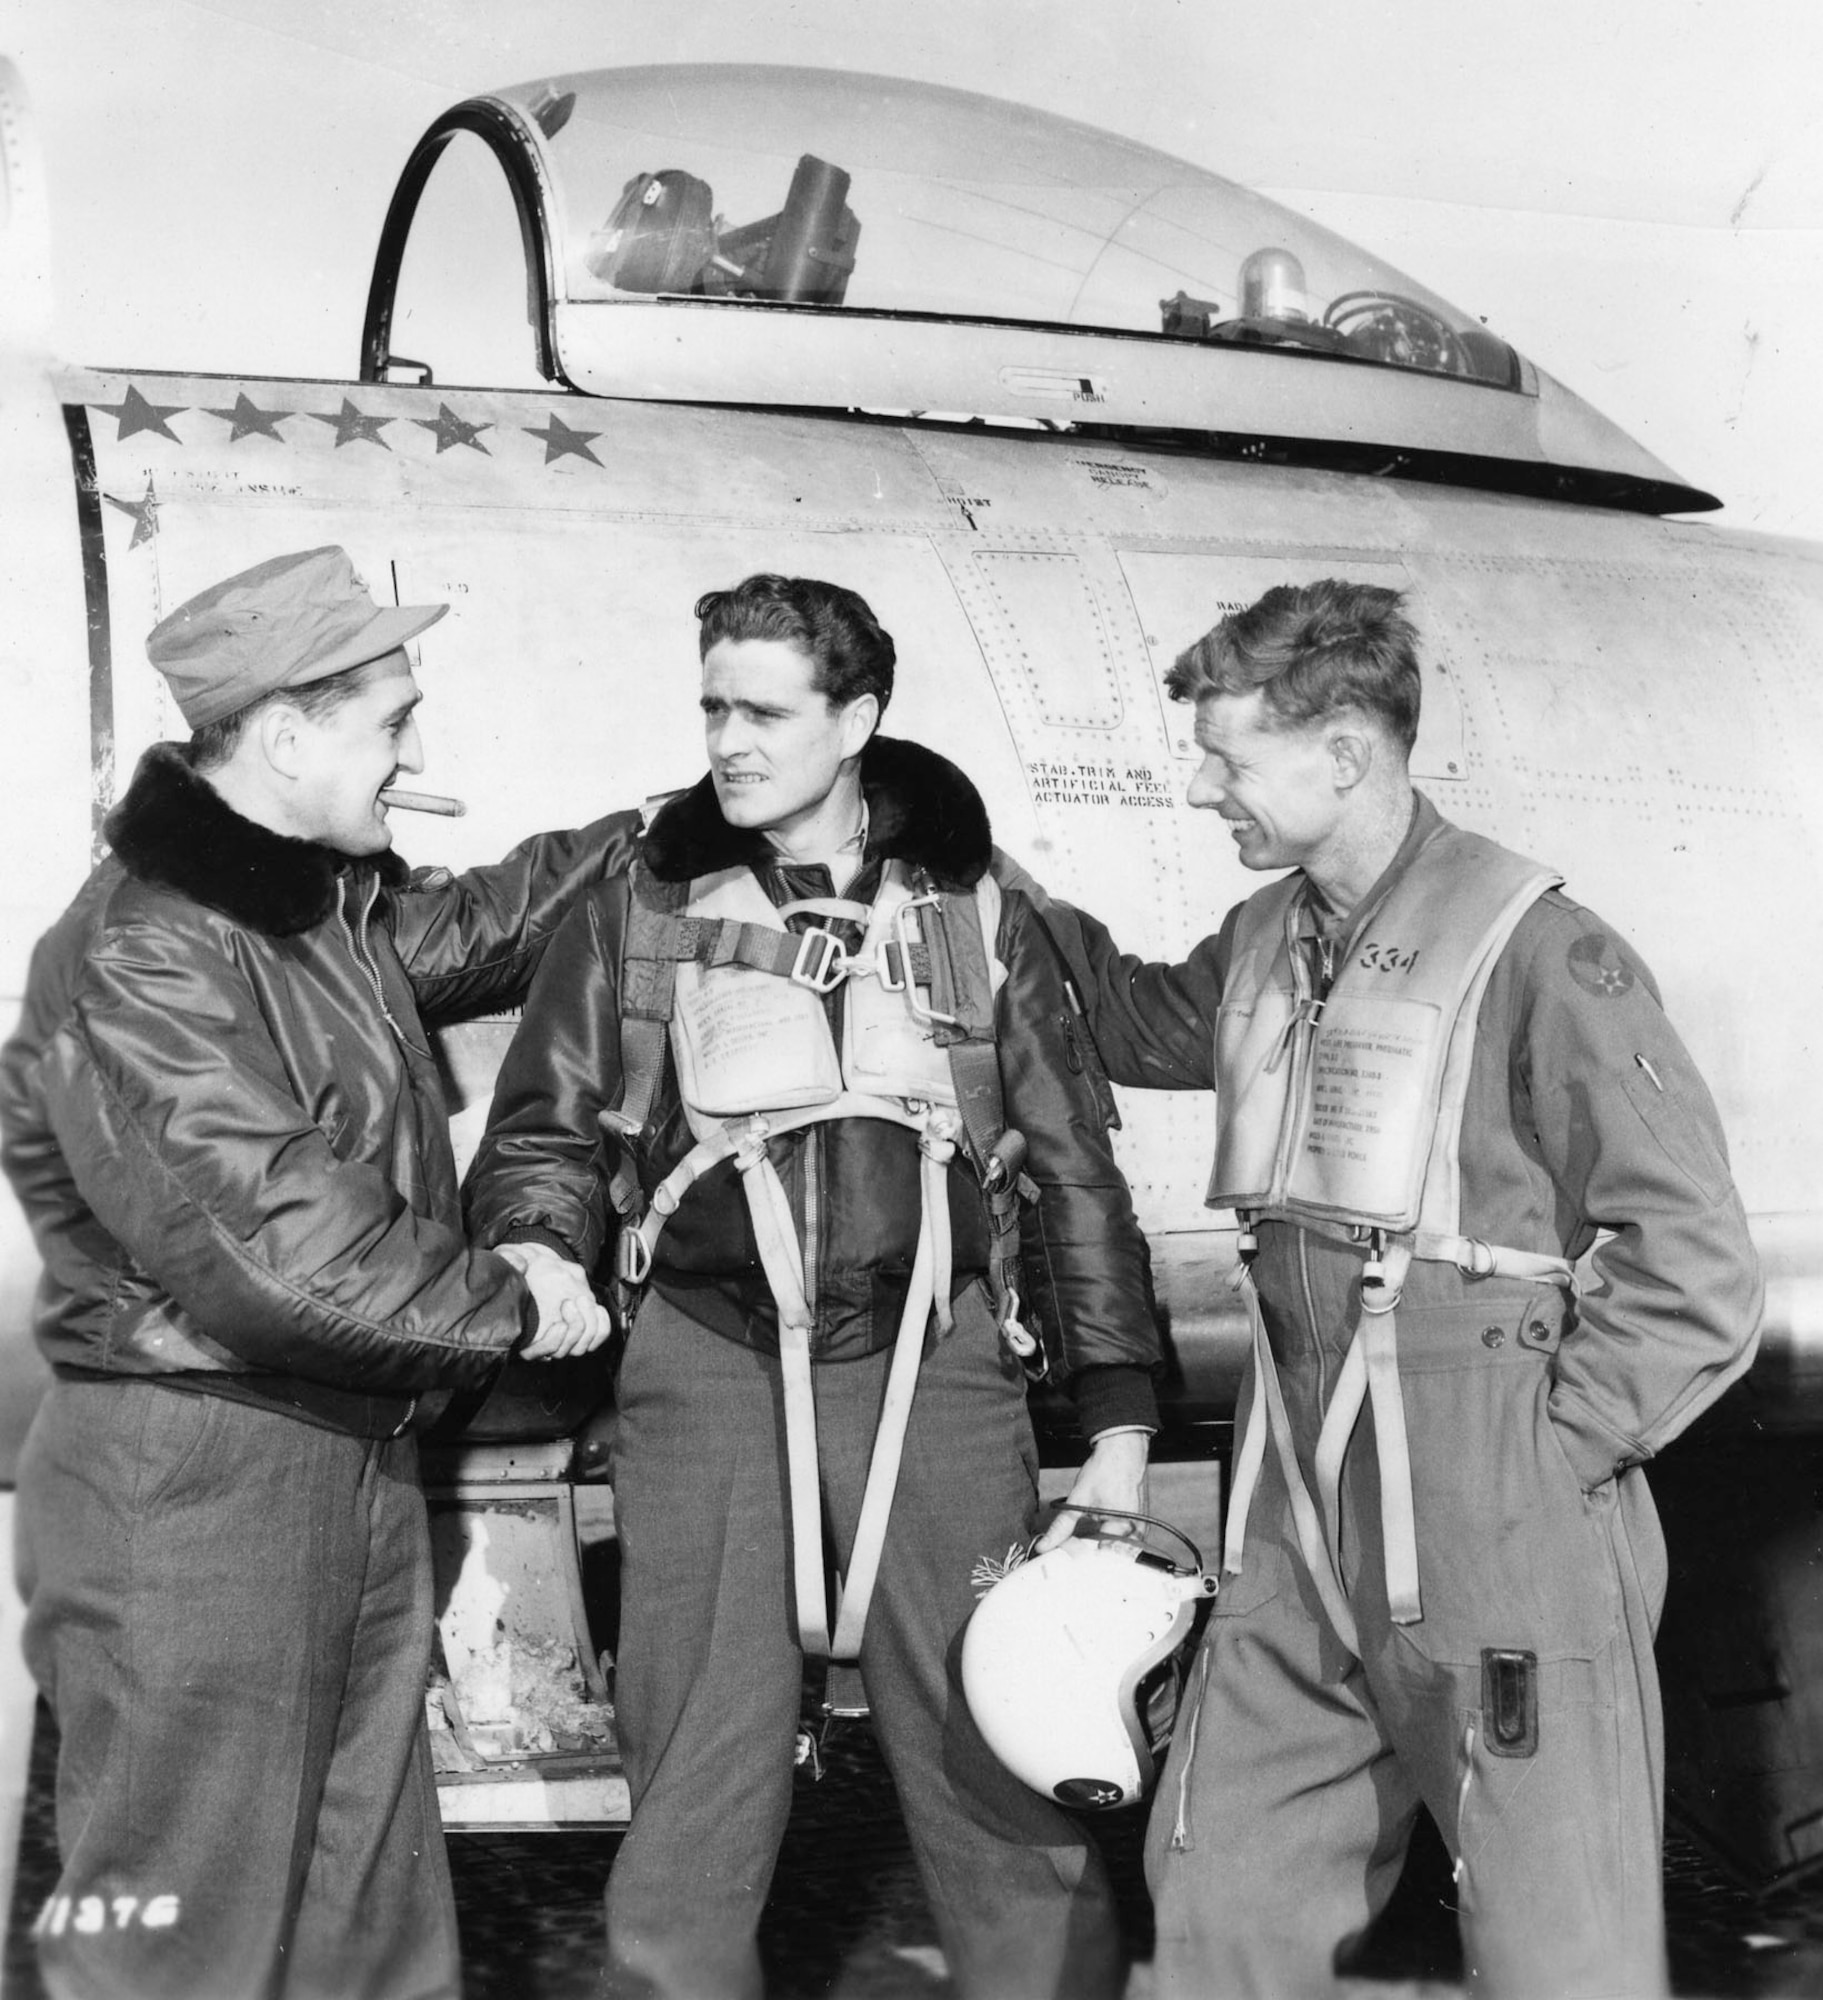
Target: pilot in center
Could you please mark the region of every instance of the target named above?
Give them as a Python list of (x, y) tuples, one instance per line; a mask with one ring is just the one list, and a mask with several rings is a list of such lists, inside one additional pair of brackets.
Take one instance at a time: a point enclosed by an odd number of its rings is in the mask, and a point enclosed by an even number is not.
[[(980, 798), (962, 772), (926, 749), (875, 733), (893, 682), (893, 641), (854, 592), (819, 580), (758, 575), (697, 603), (709, 775), (658, 811), (634, 861), (604, 882), (555, 939), (506, 1062), (467, 1196), (480, 1241), (545, 1243), (592, 1267), (619, 1216), (622, 1279), (641, 1294), (620, 1368), (611, 1466), (624, 1568), (617, 1713), (634, 1812), (607, 1889), (609, 1989), (619, 1999), (758, 2000), (756, 1933), (789, 1809), (804, 1652), (857, 1656), (956, 1989), (973, 2000), (1113, 1996), (1123, 1983), (1109, 1884), (1085, 1832), (998, 1765), (966, 1713), (953, 1662), (977, 1563), (1029, 1538), (1037, 1520), (1036, 1460), (1024, 1393), (1035, 1318), (1092, 1446), (1075, 1497), (1130, 1509), (1142, 1502), (1157, 1348), (1144, 1243), (1111, 1150), (1101, 1090), (1072, 1035), (1063, 963), (1023, 889), (1004, 883)], [(825, 1623), (821, 1520), (826, 1510), (844, 1583), (834, 1635)]]

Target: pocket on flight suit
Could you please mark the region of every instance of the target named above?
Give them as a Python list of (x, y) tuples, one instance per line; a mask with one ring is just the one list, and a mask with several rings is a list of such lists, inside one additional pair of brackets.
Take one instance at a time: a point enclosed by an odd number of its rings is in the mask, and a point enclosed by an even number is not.
[(1616, 1632), (1622, 1610), (1603, 1500), (1585, 1495), (1549, 1416), (1550, 1362), (1561, 1312), (1552, 1292), (1517, 1301), (1511, 1297), (1400, 1313), (1400, 1361), (1411, 1461), (1422, 1618), (1396, 1630), (1432, 1663), (1479, 1668), (1485, 1648), (1531, 1652), (1539, 1662), (1597, 1658)]

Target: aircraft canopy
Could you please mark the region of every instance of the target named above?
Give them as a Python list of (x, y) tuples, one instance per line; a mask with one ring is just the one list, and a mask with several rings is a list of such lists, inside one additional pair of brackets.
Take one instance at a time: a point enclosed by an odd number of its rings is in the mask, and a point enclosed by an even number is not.
[(597, 72), (542, 81), (500, 93), (536, 133), (550, 185), (561, 288), (571, 301), (615, 303), (673, 295), (751, 304), (783, 303), (1297, 348), (1519, 388), (1521, 363), (1506, 342), (1367, 252), (1243, 187), (1166, 155), (1077, 123), (969, 93), (835, 72), (706, 68), (692, 71)]
[(744, 65), (676, 65), (551, 76), (461, 102), (430, 127), (406, 165), (382, 235), (363, 337), (364, 378), (415, 368), (422, 379), (510, 388), (557, 382), (584, 395), (947, 420), (1173, 441), (1190, 449), (1462, 482), (1662, 512), (1715, 505), (1483, 325), (1358, 246), (1221, 176), (1077, 122), (970, 92), (847, 72)]

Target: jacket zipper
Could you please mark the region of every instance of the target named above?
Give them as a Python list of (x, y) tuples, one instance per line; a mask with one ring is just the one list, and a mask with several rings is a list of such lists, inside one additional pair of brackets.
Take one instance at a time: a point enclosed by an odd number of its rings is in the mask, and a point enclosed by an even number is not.
[(1190, 1821), (1190, 1791), (1202, 1711), (1206, 1697), (1210, 1664), (1211, 1642), (1206, 1634), (1196, 1662), (1197, 1685), (1194, 1703), (1189, 1712), (1186, 1747), (1179, 1775), (1177, 1803), (1170, 1846), (1174, 1850), (1187, 1850), (1193, 1846), (1193, 1832)]
[[(1280, 1137), (1280, 1156), (1275, 1165), (1274, 1192), (1282, 1200), (1288, 1187), (1293, 1136), (1300, 1129), (1316, 1025), (1310, 1002), (1326, 1000), (1328, 994), (1317, 995), (1311, 979), (1307, 955), (1295, 932), (1296, 908), (1286, 916), (1294, 984), (1295, 1025), (1291, 1053), (1292, 1070), (1288, 1090), (1288, 1112)], [(1314, 1349), (1317, 1373), (1317, 1409), (1320, 1417), (1329, 1402), (1325, 1347), (1317, 1320), (1308, 1255), (1309, 1233), (1299, 1225), (1297, 1231), (1299, 1269), (1308, 1333)]]
[(1308, 1334), (1312, 1343), (1317, 1369), (1317, 1409), (1319, 1421), (1327, 1408), (1329, 1397), (1325, 1348), (1317, 1318), (1308, 1256), (1309, 1232), (1300, 1227), (1297, 1231), (1299, 1267)]
[(804, 1239), (803, 1256), (805, 1301), (814, 1329), (819, 1287), (820, 1227), (820, 1157), (822, 1128), (814, 1125), (807, 1134), (803, 1150), (804, 1174)]
[(404, 1032), (388, 1007), (378, 969), (365, 948), (364, 941), (367, 923), (379, 893), (380, 885), (377, 875), (370, 880), (357, 927), (348, 914), (346, 895), (346, 876), (337, 876), (338, 914), (349, 941), (352, 955), (371, 986), (381, 1015), (400, 1044), (412, 1052), (430, 1060), (429, 1051), (420, 1047)]
[(1287, 916), (1289, 956), (1293, 979), (1293, 1011), (1290, 1042), (1291, 1075), (1288, 1081), (1286, 1110), (1275, 1158), (1269, 1206), (1281, 1206), (1287, 1194), (1294, 1138), (1301, 1124), (1316, 1019), (1315, 996), (1304, 951), (1294, 932), (1296, 905)]
[[(352, 955), (373, 988), (380, 1012), (397, 1040), (408, 1048), (416, 1048), (403, 1033), (387, 1006), (377, 967), (363, 948), (362, 940), (368, 919), (379, 892), (378, 877), (372, 879), (360, 916), (359, 934), (348, 913), (346, 893), (347, 877), (339, 874), (337, 878), (337, 905), (338, 917), (348, 938)], [(396, 1439), (409, 1429), (417, 1411), (419, 1398), (413, 1394), (408, 1397), (404, 1413), (387, 1436)]]
[[(803, 1165), (803, 1233), (802, 1256), (805, 1302), (814, 1333), (820, 1290), (821, 1221), (821, 1166), (826, 1133), (823, 1125), (814, 1125), (806, 1132), (802, 1149)], [(839, 991), (825, 1003), (825, 1016), (840, 1059), (843, 1037), (842, 998)], [(829, 885), (834, 892), (833, 873)]]

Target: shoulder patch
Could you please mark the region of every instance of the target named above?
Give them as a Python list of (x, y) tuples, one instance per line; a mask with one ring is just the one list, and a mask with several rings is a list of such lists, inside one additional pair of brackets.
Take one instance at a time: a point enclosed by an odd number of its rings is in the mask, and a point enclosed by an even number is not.
[(1600, 998), (1619, 998), (1630, 992), (1637, 982), (1634, 972), (1621, 956), (1608, 935), (1602, 932), (1586, 932), (1571, 943), (1566, 954), (1567, 969), (1578, 985)]

